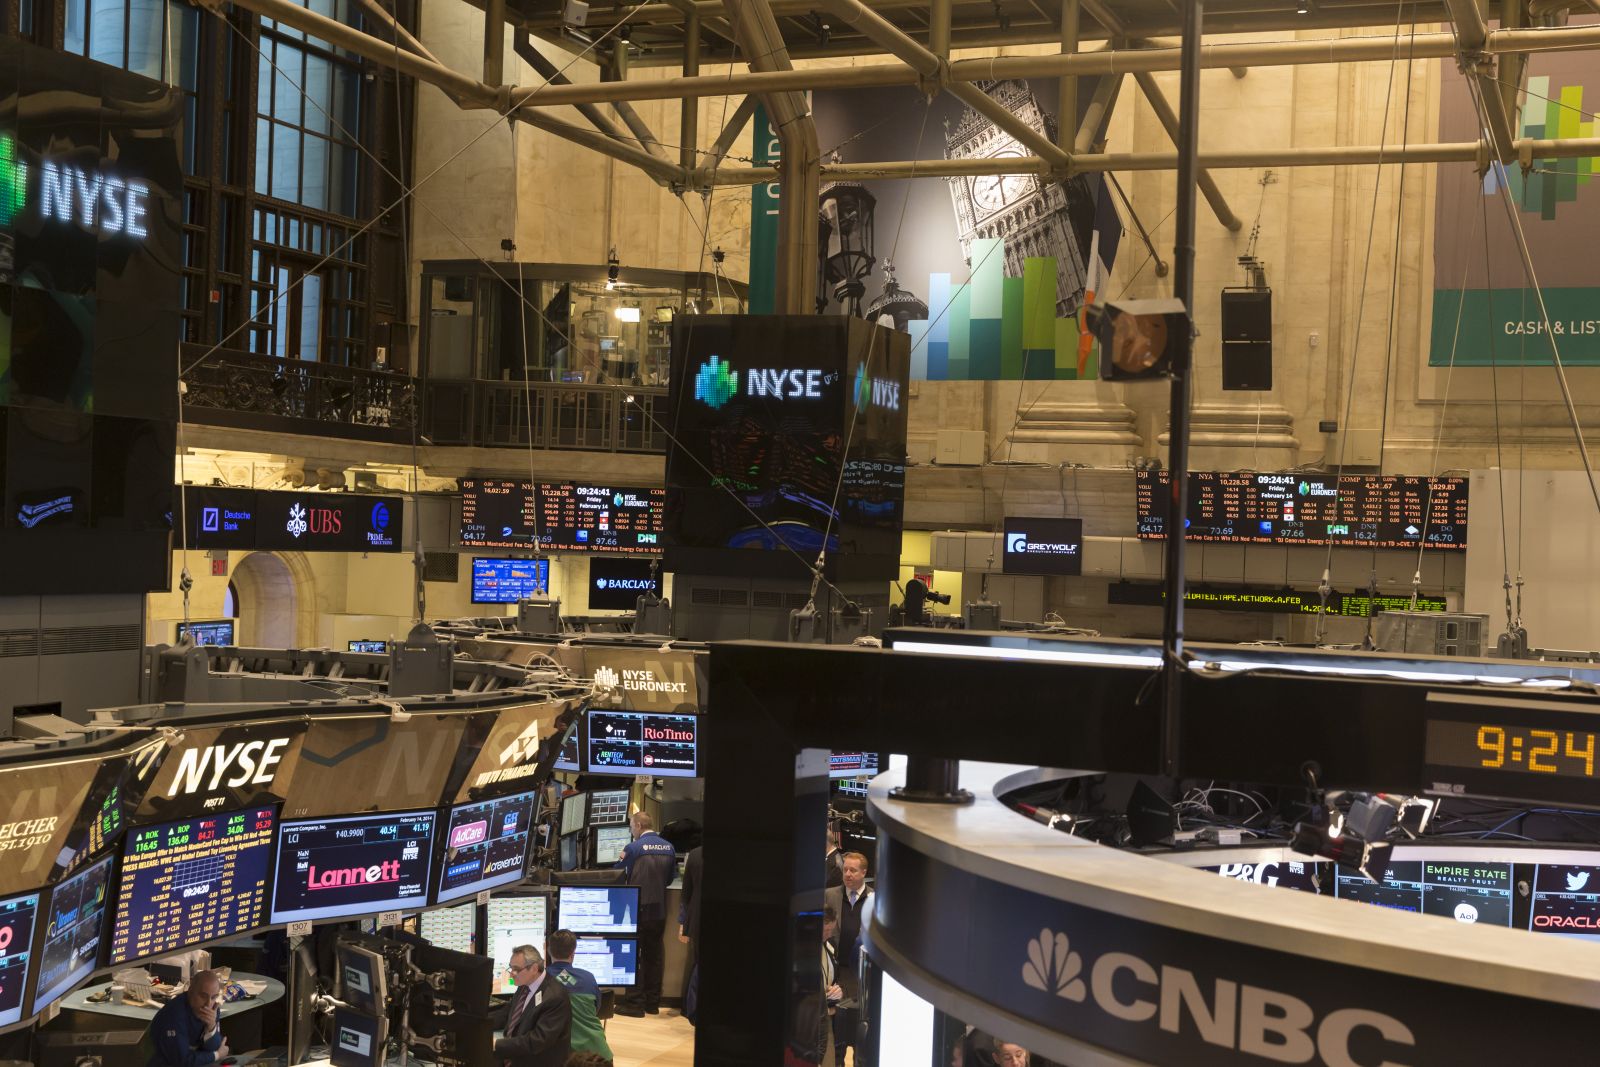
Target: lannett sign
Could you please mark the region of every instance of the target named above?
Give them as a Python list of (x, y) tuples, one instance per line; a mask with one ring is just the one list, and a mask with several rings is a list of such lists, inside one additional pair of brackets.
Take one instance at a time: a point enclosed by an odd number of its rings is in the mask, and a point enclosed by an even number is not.
[(151, 193), (147, 182), (123, 177), (106, 170), (88, 170), (73, 164), (47, 159), (41, 162), (36, 184), (28, 162), (19, 158), (14, 137), (0, 134), (0, 224), (11, 224), (34, 203), (41, 218), (108, 236), (123, 236), (142, 240), (148, 236), (147, 220)]

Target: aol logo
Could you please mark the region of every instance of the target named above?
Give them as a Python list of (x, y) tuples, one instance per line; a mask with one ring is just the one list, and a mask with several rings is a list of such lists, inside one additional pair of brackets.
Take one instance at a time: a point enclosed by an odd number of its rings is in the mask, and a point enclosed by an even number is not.
[(297, 539), (309, 529), (306, 510), (303, 504), (297, 502), (291, 506), (286, 527), (287, 532)]
[(1006, 533), (1005, 551), (1009, 553), (1019, 553), (1026, 552), (1028, 545), (1026, 533)]
[(1022, 968), (1023, 981), (1031, 987), (1079, 1003), (1085, 1000), (1088, 991), (1082, 978), (1082, 959), (1077, 952), (1071, 951), (1068, 936), (1064, 933), (1046, 929), (1041, 930), (1039, 937), (1028, 943), (1028, 959)]
[(620, 682), (619, 676), (615, 670), (606, 666), (601, 666), (594, 671), (594, 682), (598, 688), (606, 690), (617, 688)]
[(1479, 912), (1472, 904), (1465, 902), (1461, 902), (1456, 907), (1454, 913), (1455, 920), (1465, 923), (1476, 923), (1479, 917)]

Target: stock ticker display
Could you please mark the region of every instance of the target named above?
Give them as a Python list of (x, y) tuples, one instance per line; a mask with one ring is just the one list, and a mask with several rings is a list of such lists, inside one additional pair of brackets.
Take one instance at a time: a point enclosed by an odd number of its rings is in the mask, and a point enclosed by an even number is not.
[(683, 715), (597, 710), (588, 711), (588, 772), (598, 774), (610, 774), (694, 777), (697, 773), (698, 718), (693, 715)]
[(436, 813), (432, 810), (328, 819), (284, 821), (280, 834), (271, 915), (273, 924), (369, 913), (391, 908), (423, 906), (427, 901)]
[(482, 890), (520, 880), (522, 876), (537, 793), (529, 792), (482, 803), (458, 806), (452, 810), (446, 840), (446, 850), (437, 901), (441, 903)]
[(656, 488), (604, 486), (571, 482), (551, 483), (470, 478), (460, 480), (463, 509), (458, 543), (466, 547), (580, 551), (629, 554), (659, 552), (664, 519), (665, 489)]
[(29, 1008), (32, 1015), (64, 994), (93, 971), (97, 962), (113, 860), (107, 857), (80, 873), (56, 885), (50, 892), (46, 926), (39, 956), (36, 990)]
[[(1236, 543), (1464, 550), (1467, 543), (1468, 479), (1460, 477), (1437, 478), (1357, 475), (1323, 475), (1190, 472), (1185, 533), (1190, 541)], [(1139, 471), (1136, 475), (1137, 534), (1140, 539), (1161, 540), (1166, 536), (1170, 471)]]
[(16, 1023), (22, 1018), (22, 1002), (31, 962), (31, 947), (40, 894), (29, 893), (0, 900), (0, 1027)]
[(1380, 882), (1374, 882), (1359, 873), (1339, 869), (1336, 874), (1335, 895), (1340, 898), (1396, 909), (1452, 918), (1459, 922), (1508, 927), (1512, 926), (1512, 865), (1505, 863), (1478, 863), (1466, 859), (1455, 861), (1406, 861), (1391, 863)]
[(167, 953), (263, 925), (275, 810), (258, 808), (133, 829), (126, 834), (109, 963), (116, 964), (131, 959)]
[[(1414, 609), (1409, 594), (1371, 594), (1361, 591), (1346, 593), (1335, 590), (1329, 592), (1325, 601), (1319, 592), (1265, 587), (1207, 585), (1189, 586), (1185, 591), (1185, 604), (1191, 608), (1230, 611), (1246, 611), (1275, 614), (1321, 614), (1357, 617), (1368, 617), (1384, 611), (1409, 611), (1445, 612), (1449, 606), (1445, 598), (1419, 595)], [(1165, 600), (1165, 590), (1154, 583), (1112, 582), (1107, 585), (1107, 603), (1113, 605), (1159, 607)]]

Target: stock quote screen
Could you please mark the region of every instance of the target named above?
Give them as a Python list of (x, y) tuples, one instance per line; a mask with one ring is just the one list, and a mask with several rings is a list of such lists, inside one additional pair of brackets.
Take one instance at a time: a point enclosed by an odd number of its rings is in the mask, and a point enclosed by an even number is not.
[(133, 829), (126, 834), (109, 961), (113, 965), (134, 959), (165, 954), (263, 925), (270, 852), (275, 815), (274, 808), (258, 808)]
[(429, 811), (284, 822), (279, 839), (271, 916), (273, 924), (370, 913), (392, 908), (418, 907), (427, 903), (436, 812)]
[(482, 803), (456, 806), (452, 809), (446, 840), (446, 850), (436, 903), (442, 903), (482, 890), (518, 881), (522, 876), (537, 793), (529, 792)]
[[(1190, 472), (1185, 530), (1190, 541), (1234, 543), (1465, 550), (1467, 542), (1468, 479), (1460, 477), (1430, 478), (1423, 477)], [(1136, 475), (1137, 534), (1140, 539), (1161, 540), (1166, 536), (1170, 471), (1139, 471)]]
[(50, 892), (46, 931), (40, 952), (36, 990), (29, 1009), (31, 1015), (65, 994), (95, 969), (98, 958), (113, 860), (107, 857), (57, 885)]
[(568, 482), (550, 483), (470, 478), (460, 480), (462, 515), (458, 541), (464, 547), (514, 549), (583, 551), (601, 553), (635, 554), (659, 552), (665, 505), (664, 488), (625, 487)]
[[(1191, 608), (1283, 614), (1298, 614), (1367, 617), (1385, 611), (1410, 611), (1445, 612), (1449, 607), (1444, 597), (1419, 596), (1413, 609), (1410, 594), (1370, 594), (1360, 591), (1349, 593), (1330, 591), (1325, 602), (1319, 592), (1265, 587), (1198, 585), (1185, 589), (1185, 604)], [(1164, 602), (1165, 590), (1158, 585), (1146, 583), (1114, 582), (1107, 585), (1107, 603), (1113, 605), (1158, 607)]]
[(1510, 927), (1512, 919), (1512, 873), (1510, 864), (1473, 862), (1470, 858), (1454, 861), (1404, 861), (1391, 863), (1380, 882), (1373, 882), (1362, 874), (1337, 870), (1335, 883), (1336, 897), (1385, 907), (1453, 918), (1458, 922)]
[(29, 893), (0, 900), (0, 1027), (18, 1023), (22, 1017), (22, 1003), (32, 957), (32, 942), (39, 901), (39, 893)]
[(635, 775), (642, 774), (667, 777), (695, 777), (697, 773), (698, 718), (693, 715), (662, 714), (591, 709), (588, 714), (588, 750), (587, 769), (590, 773)]

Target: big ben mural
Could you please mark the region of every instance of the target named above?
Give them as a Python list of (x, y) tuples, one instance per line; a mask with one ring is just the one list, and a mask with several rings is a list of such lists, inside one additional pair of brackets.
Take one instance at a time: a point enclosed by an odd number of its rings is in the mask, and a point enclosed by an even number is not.
[[(1062, 183), (1027, 174), (947, 178), (962, 255), (971, 268), (974, 242), (985, 239), (1003, 240), (1006, 277), (1022, 277), (1026, 258), (1053, 258), (1056, 262), (1056, 316), (1065, 317), (1075, 314), (1084, 293), (1089, 232), (1093, 225), (1095, 206), (1089, 181), (1081, 175)], [(951, 160), (1020, 158), (1030, 154), (1017, 140), (971, 108), (964, 108), (957, 120), (945, 123), (945, 157)], [(1025, 81), (979, 82), (977, 86), (1030, 126), (1054, 141), (1056, 121), (1043, 112), (1033, 91)]]

